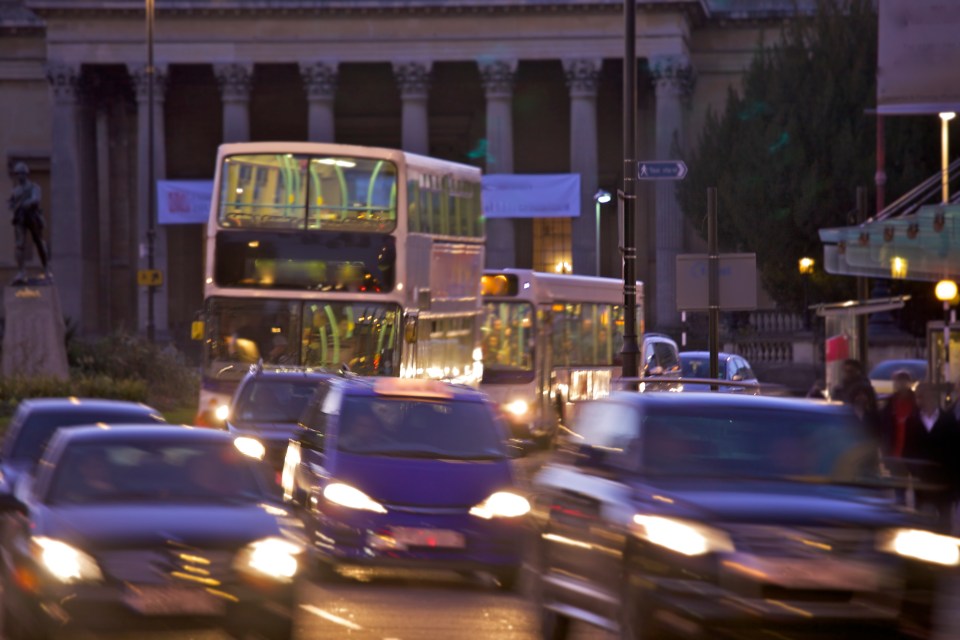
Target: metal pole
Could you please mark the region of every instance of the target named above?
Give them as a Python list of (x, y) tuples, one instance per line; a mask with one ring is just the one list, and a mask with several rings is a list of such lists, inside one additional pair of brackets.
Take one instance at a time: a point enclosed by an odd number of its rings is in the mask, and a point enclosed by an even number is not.
[(599, 277), (601, 274), (601, 258), (600, 254), (601, 248), (600, 225), (600, 204), (599, 200), (595, 198), (595, 222), (596, 240), (595, 259), (595, 275)]
[(944, 325), (943, 332), (944, 351), (943, 355), (942, 382), (949, 385), (950, 378), (950, 302), (944, 300), (943, 305), (944, 318), (943, 316)]
[(875, 177), (876, 193), (876, 212), (880, 213), (883, 209), (885, 205), (885, 186), (886, 182), (885, 163), (885, 140), (884, 117), (878, 113), (876, 123), (876, 163), (877, 165)]
[[(717, 187), (709, 187), (707, 193), (708, 205), (708, 291), (710, 374), (711, 379), (719, 379), (719, 314), (720, 310), (719, 289), (719, 257), (717, 223)], [(711, 385), (711, 390), (718, 390), (717, 385)]]
[(624, 308), (625, 323), (622, 356), (622, 375), (626, 378), (635, 378), (638, 374), (638, 361), (639, 349), (637, 333), (636, 300), (636, 245), (635, 230), (636, 204), (636, 140), (635, 125), (637, 98), (636, 67), (636, 0), (624, 0), (625, 33), (623, 90), (623, 148), (624, 158), (622, 191), (618, 194), (623, 203), (623, 248)]
[[(154, 92), (155, 76), (154, 53), (154, 0), (146, 0), (147, 76), (147, 161), (148, 198), (147, 243), (147, 268), (152, 271), (155, 267), (155, 214), (156, 200), (155, 187)], [(155, 302), (156, 286), (147, 286), (147, 310), (146, 327), (147, 339), (151, 342), (155, 342)]]
[[(868, 314), (860, 314), (856, 316), (857, 336), (857, 358), (866, 371), (868, 367), (869, 349), (868, 323), (869, 319)], [(857, 224), (863, 224), (868, 217), (867, 208), (867, 187), (858, 187), (856, 192), (857, 214)], [(856, 279), (857, 297), (859, 302), (864, 303), (869, 299), (869, 280), (863, 276)]]
[(942, 185), (942, 201), (944, 205), (949, 203), (949, 118), (941, 116), (941, 145)]

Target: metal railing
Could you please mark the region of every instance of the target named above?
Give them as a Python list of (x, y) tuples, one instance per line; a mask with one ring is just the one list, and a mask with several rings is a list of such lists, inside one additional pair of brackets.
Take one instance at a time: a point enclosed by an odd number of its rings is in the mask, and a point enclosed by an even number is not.
[[(868, 222), (874, 222), (916, 213), (922, 206), (932, 204), (940, 204), (943, 171), (939, 171), (888, 205)], [(948, 175), (948, 181), (952, 186), (955, 181), (960, 182), (960, 158), (949, 164)], [(960, 193), (955, 193), (950, 202), (960, 202)]]

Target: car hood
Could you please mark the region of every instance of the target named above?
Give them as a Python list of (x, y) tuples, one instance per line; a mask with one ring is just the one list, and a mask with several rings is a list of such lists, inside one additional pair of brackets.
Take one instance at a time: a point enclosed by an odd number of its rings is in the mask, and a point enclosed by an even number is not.
[(286, 441), (293, 435), (297, 427), (297, 423), (229, 423), (228, 428), (231, 433), (238, 436), (252, 436), (260, 439), (272, 441), (282, 440)]
[(40, 512), (36, 520), (36, 534), (59, 539), (87, 550), (126, 548), (149, 548), (171, 543), (200, 548), (235, 548), (254, 540), (282, 533), (278, 516), (269, 513), (266, 505), (249, 504), (240, 506), (196, 505), (133, 506), (127, 505), (53, 507)]
[(375, 500), (385, 504), (425, 507), (470, 507), (477, 504), (496, 491), (514, 486), (511, 463), (509, 459), (487, 460), (457, 460), (411, 459), (347, 454), (340, 452), (331, 470), (334, 480), (347, 483), (361, 490)]
[(709, 488), (686, 486), (681, 483), (658, 484), (658, 488), (650, 493), (651, 504), (661, 511), (665, 502), (671, 505), (671, 515), (708, 522), (749, 523), (776, 525), (833, 526), (896, 526), (910, 523), (914, 518), (895, 507), (892, 503), (875, 492), (854, 488), (776, 482), (751, 482), (719, 482)]

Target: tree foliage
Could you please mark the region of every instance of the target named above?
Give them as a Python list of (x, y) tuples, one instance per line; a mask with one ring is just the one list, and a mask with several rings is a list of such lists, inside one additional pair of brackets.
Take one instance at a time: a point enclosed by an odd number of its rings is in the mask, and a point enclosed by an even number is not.
[[(815, 14), (786, 22), (776, 43), (761, 44), (744, 77), (741, 91), (730, 89), (723, 112), (710, 111), (690, 162), (690, 175), (679, 187), (680, 204), (694, 227), (705, 233), (706, 188), (718, 187), (719, 235), (722, 250), (756, 252), (763, 287), (782, 305), (799, 309), (803, 299), (803, 284), (797, 268), (799, 257), (810, 256), (822, 263), (822, 247), (817, 233), (820, 228), (853, 223), (857, 186), (873, 187), (876, 164), (876, 117), (866, 112), (876, 104), (877, 18), (873, 0), (819, 0)], [(888, 201), (938, 170), (937, 124), (934, 118), (886, 118)], [(824, 275), (819, 268), (811, 283), (810, 301), (843, 300), (853, 293), (853, 278)]]

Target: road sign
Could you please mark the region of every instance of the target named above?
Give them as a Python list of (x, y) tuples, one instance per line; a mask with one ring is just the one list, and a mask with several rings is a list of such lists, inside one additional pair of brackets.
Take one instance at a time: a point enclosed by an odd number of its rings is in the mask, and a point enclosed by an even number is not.
[[(739, 254), (720, 254), (719, 265), (719, 310), (730, 311), (755, 310), (757, 305), (757, 284), (756, 253), (741, 253)], [(676, 260), (676, 289), (677, 309), (683, 311), (709, 311), (708, 299), (709, 283), (707, 254), (679, 254)]]
[(638, 180), (682, 180), (688, 172), (687, 167), (683, 161), (640, 161), (638, 164)]
[(161, 271), (156, 269), (142, 269), (137, 272), (138, 285), (149, 287), (158, 287), (162, 285), (163, 280)]

